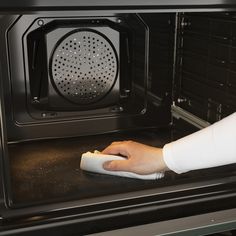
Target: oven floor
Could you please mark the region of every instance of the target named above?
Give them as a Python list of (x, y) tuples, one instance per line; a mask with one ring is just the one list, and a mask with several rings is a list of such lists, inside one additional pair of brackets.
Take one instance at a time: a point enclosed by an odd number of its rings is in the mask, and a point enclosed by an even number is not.
[(74, 138), (61, 139), (22, 143), (9, 145), (10, 169), (12, 192), (12, 201), (13, 205), (32, 204), (38, 202), (54, 201), (62, 199), (81, 199), (98, 196), (113, 194), (130, 191), (138, 190), (155, 186), (162, 181), (144, 181), (132, 179), (91, 173), (83, 171), (79, 168), (81, 154), (87, 151), (101, 150), (114, 141), (121, 140), (133, 140), (155, 146), (161, 147), (167, 142), (171, 140), (171, 134), (170, 130), (163, 131), (143, 131), (128, 133), (111, 134)]
[[(9, 145), (11, 191), (10, 196), (13, 207), (19, 207), (51, 202), (64, 201), (76, 199), (82, 199), (134, 191), (160, 187), (173, 184), (176, 179), (183, 180), (197, 174), (176, 175), (172, 172), (168, 172), (163, 179), (157, 181), (143, 180), (138, 180), (126, 178), (91, 173), (83, 171), (79, 168), (81, 154), (87, 151), (101, 150), (112, 142), (120, 140), (133, 140), (158, 147), (162, 147), (166, 143), (172, 140), (180, 137), (186, 135), (186, 131), (182, 132), (174, 130), (166, 129), (167, 130), (152, 131), (154, 130), (124, 133), (117, 133), (75, 138), (38, 141), (14, 144)], [(197, 172), (198, 176), (208, 175), (209, 171), (204, 171)]]

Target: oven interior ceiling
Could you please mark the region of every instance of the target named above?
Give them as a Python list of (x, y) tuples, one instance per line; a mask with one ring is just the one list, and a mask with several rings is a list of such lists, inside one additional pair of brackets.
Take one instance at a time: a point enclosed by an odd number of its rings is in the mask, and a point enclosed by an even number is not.
[(171, 119), (171, 106), (177, 107), (207, 123), (212, 123), (234, 112), (236, 108), (236, 13), (173, 13), (117, 14), (106, 16), (86, 17), (64, 12), (63, 15), (21, 15), (7, 31), (10, 77), (4, 84), (7, 139), (5, 161), (9, 183), (7, 189), (10, 206), (15, 207), (34, 205), (46, 203), (98, 197), (177, 185), (183, 183), (235, 175), (234, 166), (227, 166), (210, 170), (197, 171), (178, 176), (173, 173), (167, 173), (163, 179), (158, 181), (143, 181), (102, 175), (84, 172), (79, 169), (80, 157), (83, 152), (96, 150), (101, 150), (113, 141), (120, 140), (133, 140), (160, 147), (169, 142), (197, 130), (181, 120)]

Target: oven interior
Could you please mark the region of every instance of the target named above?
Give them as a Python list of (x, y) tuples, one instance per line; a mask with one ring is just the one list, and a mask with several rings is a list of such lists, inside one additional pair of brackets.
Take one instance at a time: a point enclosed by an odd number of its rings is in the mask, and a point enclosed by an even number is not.
[(235, 166), (233, 165), (207, 170), (195, 171), (181, 175), (168, 172), (163, 179), (156, 181), (144, 181), (96, 174), (81, 171), (79, 167), (81, 154), (86, 151), (101, 150), (113, 141), (122, 140), (132, 140), (159, 147), (165, 144), (195, 131), (221, 119), (236, 110), (236, 14), (232, 12), (228, 13), (177, 13), (109, 14), (92, 16), (84, 13), (80, 15), (67, 12), (60, 14), (50, 12), (46, 14), (23, 15), (19, 17), (3, 17), (5, 28), (1, 34), (8, 35), (4, 43), (7, 54), (1, 55), (3, 62), (7, 61), (8, 68), (2, 68), (5, 117), (4, 136), (4, 159), (6, 204), (14, 212), (18, 209), (79, 200), (81, 204), (89, 199), (95, 204), (99, 204), (100, 197), (106, 197), (107, 202), (121, 200), (121, 194), (130, 194), (135, 198), (150, 191), (162, 193), (163, 188), (174, 188), (173, 192), (183, 190), (182, 185), (195, 183), (198, 188), (202, 187), (201, 181), (213, 181), (217, 185), (221, 183), (230, 183), (231, 189), (235, 174)]

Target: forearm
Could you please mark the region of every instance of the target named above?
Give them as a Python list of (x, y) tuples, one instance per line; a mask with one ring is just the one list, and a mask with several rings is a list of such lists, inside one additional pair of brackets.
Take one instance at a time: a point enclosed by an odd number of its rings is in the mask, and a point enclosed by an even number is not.
[(163, 151), (164, 160), (169, 169), (173, 170), (177, 173), (183, 173), (188, 171), (193, 170), (212, 167), (224, 165), (234, 163), (236, 163), (236, 112), (234, 114), (211, 126), (197, 132), (193, 134), (171, 143), (165, 145)]

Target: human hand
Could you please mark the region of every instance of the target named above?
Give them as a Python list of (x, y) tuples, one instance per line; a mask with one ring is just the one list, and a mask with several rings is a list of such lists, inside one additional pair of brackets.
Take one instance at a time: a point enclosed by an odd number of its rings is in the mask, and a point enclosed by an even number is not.
[(126, 160), (109, 161), (104, 163), (103, 168), (109, 171), (123, 171), (132, 172), (143, 175), (150, 174), (158, 172), (162, 172), (168, 169), (163, 159), (162, 149), (153, 147), (136, 142), (132, 141), (122, 141), (120, 142), (114, 142), (102, 151), (103, 154), (121, 155), (127, 158)]

